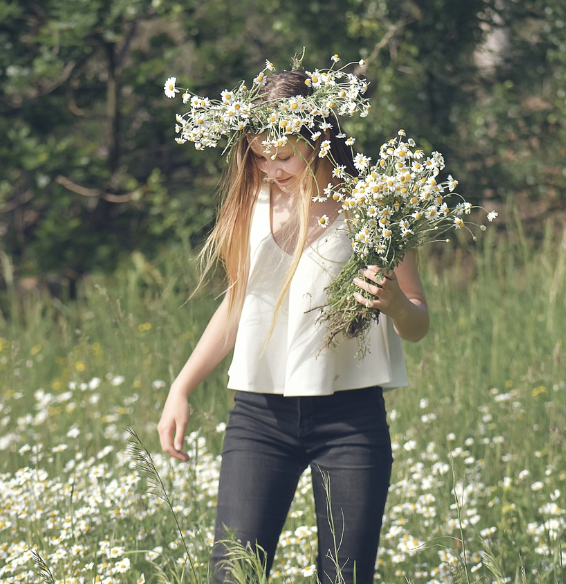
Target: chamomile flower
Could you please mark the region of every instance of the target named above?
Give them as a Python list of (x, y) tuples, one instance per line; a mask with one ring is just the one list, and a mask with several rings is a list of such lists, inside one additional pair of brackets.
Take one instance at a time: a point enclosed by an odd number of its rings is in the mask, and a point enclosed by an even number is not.
[(334, 186), (332, 183), (328, 183), (323, 192), (324, 192), (325, 196), (328, 198), (332, 196), (334, 191)]
[(488, 221), (491, 222), (498, 216), (498, 213), (495, 211), (493, 210), (489, 212), (487, 216)]
[(323, 158), (327, 156), (330, 150), (331, 144), (329, 140), (326, 140), (321, 143), (320, 153), (319, 151), (319, 157)]
[(370, 217), (374, 217), (376, 216), (378, 212), (376, 207), (372, 205), (370, 205), (367, 209), (367, 215)]
[(221, 93), (221, 97), (224, 104), (226, 104), (231, 103), (234, 99), (234, 93), (230, 91), (224, 89)]
[(342, 178), (345, 176), (346, 168), (344, 165), (339, 165), (335, 167), (334, 168), (332, 172), (332, 176), (338, 178)]
[(164, 86), (164, 90), (166, 97), (170, 98), (174, 98), (176, 93), (179, 93), (179, 91), (176, 87), (176, 77), (169, 77), (166, 81)]
[(114, 571), (116, 573), (126, 573), (130, 568), (131, 563), (130, 562), (129, 558), (122, 558), (120, 561), (115, 564)]
[(456, 188), (458, 184), (458, 181), (451, 176), (453, 175), (448, 175), (448, 179), (447, 180), (448, 184), (448, 188), (450, 192), (453, 192)]
[(330, 220), (328, 216), (325, 214), (318, 219), (318, 225), (319, 223), (320, 227), (325, 228), (330, 224)]
[(312, 565), (308, 567), (303, 569), (303, 576), (305, 577), (309, 577), (313, 576), (316, 572), (316, 566), (314, 565)]
[(358, 153), (354, 158), (354, 164), (357, 170), (362, 171), (363, 171), (368, 168), (371, 158), (366, 156), (362, 153)]

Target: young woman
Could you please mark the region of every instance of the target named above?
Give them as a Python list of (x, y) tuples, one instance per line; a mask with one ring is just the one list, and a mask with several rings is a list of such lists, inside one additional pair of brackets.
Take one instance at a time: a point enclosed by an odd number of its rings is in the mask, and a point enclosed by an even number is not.
[[(335, 346), (324, 348), (325, 330), (317, 322), (318, 310), (325, 300), (325, 289), (352, 252), (339, 201), (321, 196), (337, 165), (356, 174), (351, 152), (334, 128), (323, 126), (323, 135), (317, 141), (303, 129), (271, 149), (266, 147), (266, 136), (246, 133), (231, 151), (225, 198), (217, 223), (204, 251), (209, 263), (220, 260), (227, 270), (229, 288), (192, 354), (171, 387), (158, 428), (163, 451), (180, 460), (189, 460), (182, 445), (189, 417), (188, 397), (228, 352), (234, 349), (228, 387), (237, 391), (224, 442), (217, 508), (216, 539), (222, 541), (228, 528), (241, 540), (265, 549), (268, 572), (301, 473), (310, 465), (312, 471), (318, 533), (318, 574), (321, 582), (334, 582), (337, 561), (346, 583), (370, 584), (373, 580), (380, 531), (390, 478), (392, 454), (382, 389), (407, 384), (400, 338), (416, 342), (428, 332), (428, 315), (425, 297), (414, 257), (410, 254), (396, 270), (384, 274), (369, 265), (355, 281), (359, 288), (358, 301), (381, 312), (379, 321), (368, 334), (369, 351), (363, 360), (356, 358), (357, 340), (341, 338)], [(261, 90), (261, 101), (275, 105), (294, 97), (311, 95), (314, 90), (305, 73), (295, 71), (270, 74)], [(339, 550), (336, 558), (327, 515), (327, 502), (321, 472), (330, 478), (331, 504)], [(223, 582), (222, 545), (213, 550), (216, 582)], [(319, 156), (324, 138), (334, 158)]]

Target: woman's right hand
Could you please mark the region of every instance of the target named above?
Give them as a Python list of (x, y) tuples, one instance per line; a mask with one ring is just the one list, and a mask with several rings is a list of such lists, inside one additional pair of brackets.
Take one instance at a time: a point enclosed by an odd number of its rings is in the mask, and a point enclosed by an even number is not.
[(181, 392), (177, 392), (172, 388), (167, 399), (163, 410), (162, 415), (157, 427), (160, 439), (162, 450), (166, 453), (184, 462), (189, 460), (188, 454), (182, 450), (185, 433), (190, 417), (190, 407), (187, 399)]
[(195, 348), (181, 371), (171, 386), (157, 429), (160, 437), (161, 446), (164, 452), (182, 461), (190, 460), (188, 456), (182, 449), (185, 433), (190, 415), (190, 407), (188, 403), (188, 397), (192, 392), (227, 354), (234, 346), (237, 330), (237, 322), (227, 328), (227, 322), (230, 322), (228, 311), (229, 301), (228, 293), (217, 309)]

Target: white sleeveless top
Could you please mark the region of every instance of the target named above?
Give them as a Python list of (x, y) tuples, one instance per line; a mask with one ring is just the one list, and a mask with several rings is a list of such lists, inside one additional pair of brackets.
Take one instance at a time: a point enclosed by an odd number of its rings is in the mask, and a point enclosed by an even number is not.
[(229, 389), (292, 396), (330, 395), (336, 391), (381, 385), (384, 389), (408, 385), (401, 341), (388, 318), (381, 313), (378, 324), (372, 325), (367, 337), (369, 350), (363, 359), (356, 357), (359, 342), (355, 339), (339, 338), (337, 346), (321, 350), (326, 333), (325, 325), (315, 323), (321, 311), (311, 309), (324, 305), (326, 301), (326, 288), (352, 253), (346, 225), (342, 215), (315, 240), (303, 253), (269, 342), (265, 344), (273, 318), (274, 310), (291, 257), (276, 244), (271, 231), (270, 210), (270, 189), (267, 183), (259, 192), (251, 227), (250, 240), (250, 272), (231, 365), (229, 369)]

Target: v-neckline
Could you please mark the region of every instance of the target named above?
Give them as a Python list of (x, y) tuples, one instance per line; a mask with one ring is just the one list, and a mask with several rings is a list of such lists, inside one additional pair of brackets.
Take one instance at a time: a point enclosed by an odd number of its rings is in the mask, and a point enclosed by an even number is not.
[[(268, 201), (267, 210), (268, 208), (269, 231), (269, 235), (271, 240), (278, 249), (289, 257), (293, 257), (293, 253), (290, 253), (279, 245), (273, 233), (273, 225), (271, 184), (268, 184), (267, 189), (268, 196), (267, 197)], [(334, 228), (339, 221), (343, 218), (343, 214), (339, 214), (326, 228), (320, 227), (321, 233), (305, 246), (303, 253), (310, 249), (313, 249), (313, 245), (323, 237), (328, 230)]]

